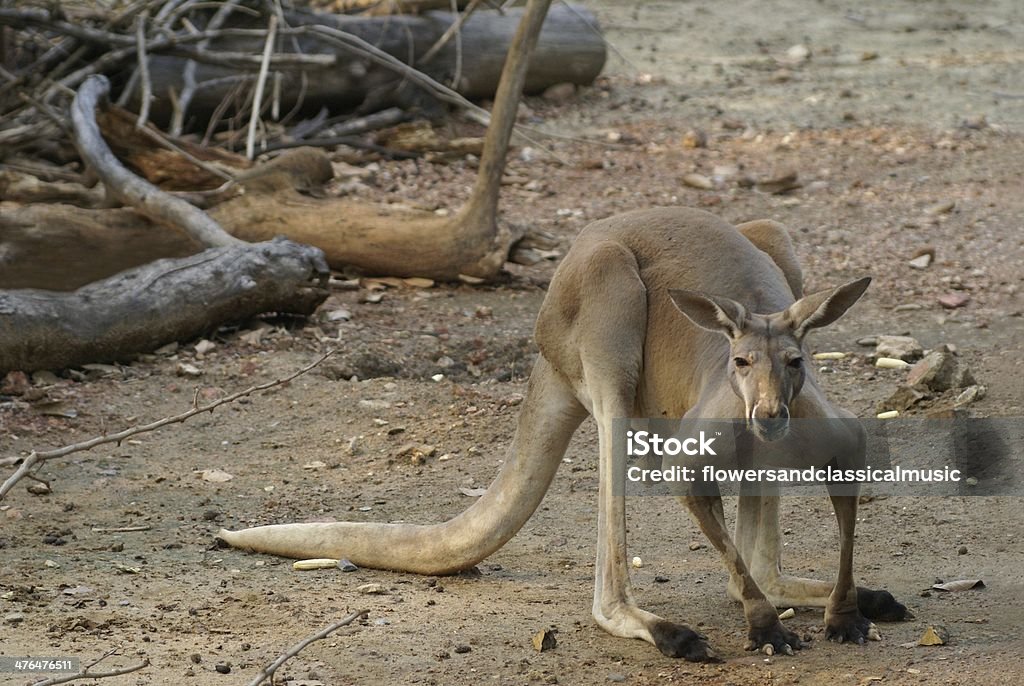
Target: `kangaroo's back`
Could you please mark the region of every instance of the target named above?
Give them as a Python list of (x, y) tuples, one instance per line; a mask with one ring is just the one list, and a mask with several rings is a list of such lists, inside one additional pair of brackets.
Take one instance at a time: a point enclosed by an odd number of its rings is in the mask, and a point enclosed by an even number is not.
[[(793, 284), (799, 281), (799, 269), (782, 225), (758, 223), (752, 235), (759, 246), (730, 223), (702, 210), (681, 207), (638, 210), (596, 221), (583, 229), (555, 274), (538, 317), (536, 339), (543, 355), (571, 378), (579, 375), (579, 347), (573, 334), (580, 312), (589, 310), (583, 304), (608, 277), (606, 255), (611, 251), (622, 254), (631, 264), (646, 293), (646, 335), (641, 388), (651, 408), (680, 415), (694, 402), (702, 384), (698, 376), (712, 370), (696, 361), (715, 359), (728, 351), (721, 337), (703, 330), (678, 313), (668, 294), (669, 289), (684, 289), (728, 297), (741, 303), (752, 312), (777, 312), (794, 303)], [(616, 301), (618, 293), (603, 291), (606, 301), (598, 306), (612, 316), (630, 306)], [(777, 261), (784, 264), (796, 274), (784, 274)], [(651, 368), (659, 370), (656, 377), (644, 372)], [(775, 260), (766, 250), (780, 255)], [(764, 240), (769, 233), (774, 240)]]

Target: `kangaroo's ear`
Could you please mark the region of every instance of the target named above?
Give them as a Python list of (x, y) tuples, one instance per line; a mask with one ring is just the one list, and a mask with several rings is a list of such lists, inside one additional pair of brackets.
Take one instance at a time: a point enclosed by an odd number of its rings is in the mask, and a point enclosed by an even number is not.
[(721, 333), (732, 339), (738, 338), (746, 325), (748, 317), (746, 309), (739, 303), (726, 297), (710, 295), (694, 291), (670, 288), (668, 292), (677, 309), (698, 326), (707, 330)]
[(871, 281), (871, 277), (865, 277), (844, 285), (810, 294), (797, 301), (783, 312), (783, 317), (791, 326), (796, 337), (801, 340), (810, 329), (824, 327), (834, 322), (846, 312), (864, 293)]

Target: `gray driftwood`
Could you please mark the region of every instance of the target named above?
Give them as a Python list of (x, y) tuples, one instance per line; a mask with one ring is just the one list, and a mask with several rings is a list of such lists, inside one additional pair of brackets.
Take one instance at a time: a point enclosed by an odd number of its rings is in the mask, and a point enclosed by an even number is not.
[(150, 351), (169, 342), (187, 340), (209, 332), (228, 322), (238, 322), (266, 312), (308, 315), (326, 298), (328, 270), (320, 249), (282, 239), (268, 242), (213, 248), (187, 258), (159, 260), (68, 293), (33, 290), (0, 291), (0, 375), (12, 370), (58, 369), (90, 362), (107, 362), (127, 359), (136, 353)]

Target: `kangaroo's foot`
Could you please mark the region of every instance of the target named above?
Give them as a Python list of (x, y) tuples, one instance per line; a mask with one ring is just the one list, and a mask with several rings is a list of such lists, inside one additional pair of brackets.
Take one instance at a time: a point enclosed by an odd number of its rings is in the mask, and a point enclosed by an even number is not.
[(666, 657), (679, 658), (692, 662), (720, 662), (721, 660), (708, 645), (705, 636), (694, 631), (685, 625), (677, 624), (663, 619), (652, 625), (651, 632), (655, 645)]
[(911, 620), (915, 618), (912, 612), (904, 605), (896, 600), (892, 594), (884, 590), (872, 590), (858, 586), (857, 590), (858, 608), (861, 614), (869, 620), (890, 622)]
[(764, 599), (760, 602), (748, 602), (748, 607), (746, 613), (748, 625), (748, 639), (745, 650), (758, 650), (770, 655), (777, 653), (792, 655), (794, 651), (802, 649), (804, 645), (797, 634), (786, 628), (778, 619), (776, 608)]
[(619, 602), (612, 605), (600, 608), (595, 607), (594, 618), (603, 629), (614, 636), (629, 638), (638, 638), (653, 644), (667, 657), (682, 658), (691, 662), (717, 662), (722, 661), (709, 646), (704, 635), (697, 633), (684, 624), (677, 624), (664, 619), (654, 614), (643, 610), (628, 602)]
[(862, 614), (858, 608), (838, 612), (826, 611), (825, 626), (825, 638), (839, 643), (850, 642), (863, 645), (867, 640), (880, 640), (881, 638), (876, 626)]
[(789, 630), (779, 621), (775, 620), (773, 624), (765, 626), (751, 626), (748, 632), (748, 640), (744, 649), (761, 651), (769, 655), (779, 653), (793, 655), (795, 650), (800, 650), (805, 646), (797, 634)]

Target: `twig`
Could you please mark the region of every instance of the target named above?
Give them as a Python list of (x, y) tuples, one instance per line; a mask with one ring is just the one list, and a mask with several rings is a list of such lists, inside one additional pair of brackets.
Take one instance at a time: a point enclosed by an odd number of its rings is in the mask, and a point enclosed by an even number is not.
[(418, 61), (416, 65), (424, 65), (430, 62), (451, 39), (454, 36), (460, 32), (463, 26), (479, 5), (481, 0), (472, 0), (463, 12), (458, 18), (427, 51)]
[(278, 24), (278, 18), (277, 14), (272, 14), (269, 19), (267, 34), (252, 105), (252, 113), (249, 124), (246, 145), (246, 157), (251, 160), (254, 158), (256, 129), (259, 120), (264, 91), (269, 68), (270, 58), (273, 50)]
[(235, 182), (235, 178), (227, 172), (215, 166), (196, 157), (175, 143), (169, 138), (156, 129), (146, 126), (139, 129), (139, 132), (159, 145), (180, 155), (193, 164), (211, 174), (223, 179), (229, 183)]
[[(173, 114), (170, 130), (171, 135), (176, 137), (181, 135), (183, 129), (185, 116), (197, 87), (196, 82), (196, 73), (198, 66), (197, 62), (189, 59), (183, 73), (184, 86)], [(229, 0), (222, 4), (206, 26), (207, 32), (220, 29), (229, 16), (238, 6), (239, 0)], [(210, 40), (206, 39), (200, 42), (198, 47), (204, 49), (208, 48)]]
[(149, 115), (152, 97), (152, 90), (146, 45), (145, 31), (146, 13), (144, 12), (136, 17), (136, 36), (138, 59), (138, 67), (140, 75), (141, 89), (139, 114), (135, 124), (136, 129), (140, 129), (146, 125)]
[(366, 617), (368, 611), (364, 610), (352, 613), (343, 619), (327, 627), (316, 634), (304, 639), (290, 648), (271, 663), (265, 667), (261, 671), (253, 680), (249, 682), (247, 686), (257, 686), (269, 678), (272, 679), (274, 673), (289, 659), (295, 656), (302, 650), (313, 642), (324, 639), (335, 631), (350, 624), (358, 619)]
[(123, 675), (140, 670), (146, 667), (150, 664), (148, 659), (144, 659), (141, 663), (127, 667), (114, 669), (106, 672), (90, 672), (89, 670), (92, 665), (88, 665), (76, 674), (49, 678), (35, 683), (31, 686), (52, 686), (58, 684), (62, 684), (81, 679), (98, 679)]
[[(196, 415), (205, 412), (211, 412), (218, 407), (254, 393), (287, 383), (313, 369), (334, 353), (333, 348), (322, 355), (312, 363), (285, 377), (248, 388), (207, 404), (170, 417), (166, 417), (144, 425), (131, 427), (113, 434), (109, 434), (48, 451), (33, 451), (24, 460), (18, 469), (0, 487), (0, 500), (24, 477), (38, 464), (74, 453), (89, 450), (100, 445), (112, 443), (119, 443), (126, 439), (139, 434), (150, 432), (170, 424), (183, 422)], [(12, 459), (16, 462), (18, 458), (6, 458), (0, 464), (10, 464)]]
[(147, 525), (137, 525), (133, 526), (128, 526), (107, 528), (103, 527), (95, 527), (90, 530), (94, 533), (123, 533), (147, 531), (151, 530), (151, 526)]

